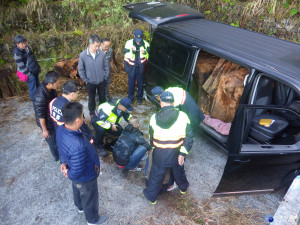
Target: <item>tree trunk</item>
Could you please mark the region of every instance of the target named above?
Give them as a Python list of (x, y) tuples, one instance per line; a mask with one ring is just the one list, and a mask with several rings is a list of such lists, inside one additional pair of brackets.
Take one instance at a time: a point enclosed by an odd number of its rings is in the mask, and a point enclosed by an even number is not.
[(16, 88), (9, 78), (9, 77), (11, 74), (11, 72), (7, 69), (0, 71), (0, 98), (5, 98), (13, 96), (16, 96), (18, 93)]

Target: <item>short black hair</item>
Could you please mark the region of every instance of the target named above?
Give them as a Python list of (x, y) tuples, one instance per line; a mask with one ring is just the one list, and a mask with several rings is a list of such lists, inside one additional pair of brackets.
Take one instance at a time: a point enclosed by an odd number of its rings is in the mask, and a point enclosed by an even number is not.
[(73, 93), (79, 91), (79, 84), (77, 82), (73, 81), (67, 81), (63, 86), (62, 90), (63, 94), (69, 95), (67, 94)]
[(96, 43), (100, 43), (101, 41), (100, 37), (97, 35), (96, 34), (92, 35), (89, 39), (89, 43), (94, 44), (96, 41)]
[(62, 111), (63, 119), (65, 123), (66, 124), (70, 124), (70, 125), (74, 123), (77, 118), (81, 118), (83, 111), (83, 105), (77, 102), (69, 102), (63, 107)]
[(102, 38), (104, 39), (101, 39), (101, 43), (108, 42), (110, 42), (110, 39), (106, 38)]
[(49, 83), (54, 84), (59, 78), (59, 74), (57, 72), (53, 71), (49, 71), (45, 76), (44, 81), (43, 79), (43, 84), (47, 85)]
[(16, 44), (23, 43), (27, 41), (27, 39), (22, 35), (16, 35), (14, 38), (15, 45)]

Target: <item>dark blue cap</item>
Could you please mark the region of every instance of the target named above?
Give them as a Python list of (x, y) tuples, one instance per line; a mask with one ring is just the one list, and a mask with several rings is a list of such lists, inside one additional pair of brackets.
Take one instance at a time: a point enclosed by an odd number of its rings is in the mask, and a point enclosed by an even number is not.
[(120, 104), (124, 106), (129, 111), (133, 111), (134, 109), (131, 104), (131, 100), (128, 98), (123, 98), (120, 100)]
[(143, 37), (143, 31), (139, 29), (136, 29), (134, 33), (134, 38), (136, 42), (141, 42)]
[(151, 91), (152, 95), (151, 99), (154, 100), (155, 100), (156, 97), (161, 95), (164, 91), (164, 89), (162, 87), (158, 86), (154, 87)]
[(172, 93), (167, 91), (165, 92), (163, 92), (160, 97), (160, 100), (164, 102), (166, 102), (173, 103), (174, 101), (174, 97)]

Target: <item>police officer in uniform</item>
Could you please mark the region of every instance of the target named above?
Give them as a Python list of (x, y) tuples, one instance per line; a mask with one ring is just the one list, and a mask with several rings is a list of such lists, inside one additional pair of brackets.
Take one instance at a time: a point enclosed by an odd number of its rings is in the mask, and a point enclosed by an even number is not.
[(184, 167), (184, 161), (185, 157), (189, 152), (193, 143), (193, 132), (190, 125), (190, 121), (187, 115), (173, 106), (174, 102), (174, 97), (172, 93), (168, 92), (163, 92), (160, 97), (161, 103), (161, 110), (153, 115), (150, 120), (149, 128), (150, 142), (151, 146), (154, 147), (153, 152), (153, 160), (147, 188), (143, 191), (145, 197), (149, 200), (151, 204), (156, 204), (156, 199), (163, 181), (167, 168), (170, 168), (174, 178), (180, 190), (181, 194), (185, 194), (189, 184), (186, 177)]
[(156, 86), (151, 90), (152, 96), (152, 100), (156, 99), (160, 102), (160, 97), (163, 92), (167, 91), (173, 94), (174, 98), (174, 106), (176, 107), (187, 114), (190, 120), (192, 128), (195, 129), (199, 126), (200, 122), (205, 118), (203, 113), (199, 108), (197, 104), (190, 94), (182, 88), (178, 87), (170, 87), (165, 90), (161, 87), (160, 86)]
[(134, 97), (135, 80), (137, 83), (138, 90), (136, 96), (138, 104), (142, 104), (143, 92), (143, 88), (144, 68), (147, 60), (149, 56), (148, 51), (149, 53), (149, 43), (143, 39), (143, 30), (137, 29), (134, 33), (134, 39), (128, 40), (126, 43), (124, 50), (124, 64), (125, 70), (128, 75), (128, 98), (132, 101)]
[(105, 132), (107, 132), (115, 136), (120, 136), (123, 130), (119, 122), (121, 121), (122, 117), (128, 122), (131, 116), (130, 113), (133, 109), (130, 99), (126, 98), (124, 98), (117, 100), (111, 100), (110, 102), (106, 102), (98, 106), (93, 117), (92, 118), (91, 123), (95, 130), (95, 143), (96, 147), (99, 152), (100, 156), (105, 157), (107, 156), (107, 154), (103, 147), (103, 140)]

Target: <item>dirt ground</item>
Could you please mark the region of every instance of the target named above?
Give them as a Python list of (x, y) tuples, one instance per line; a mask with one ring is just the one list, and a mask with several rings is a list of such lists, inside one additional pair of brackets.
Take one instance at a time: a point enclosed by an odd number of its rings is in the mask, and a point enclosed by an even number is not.
[[(204, 224), (206, 219), (210, 219), (219, 224), (267, 224), (264, 220), (266, 214), (273, 215), (279, 204), (282, 193), (234, 197), (212, 198), (211, 197), (221, 177), (226, 161), (226, 155), (202, 136), (196, 135), (192, 151), (185, 163), (186, 172), (190, 185), (187, 195), (181, 196), (178, 189), (160, 195), (157, 204), (153, 206), (143, 197), (142, 192), (144, 185), (144, 177), (142, 172), (132, 172), (124, 173), (114, 163), (111, 155), (104, 159), (100, 159), (101, 171), (98, 181), (99, 192), (100, 214), (107, 213), (110, 217), (109, 225), (122, 224), (139, 224), (143, 225), (164, 224)], [(58, 164), (54, 162), (47, 144), (42, 137), (41, 129), (36, 126), (33, 107), (27, 96), (0, 101), (0, 196), (1, 200), (0, 211), (0, 224), (44, 225), (77, 225), (86, 224), (84, 215), (79, 213), (73, 203), (71, 181), (63, 177)], [(136, 106), (133, 114), (139, 117), (144, 134), (148, 136), (147, 129), (150, 117), (155, 111), (155, 107), (150, 102), (146, 102), (142, 105)], [(87, 99), (83, 89), (80, 102), (85, 106), (85, 115), (88, 115), (87, 106)], [(112, 96), (116, 98), (122, 96)]]

